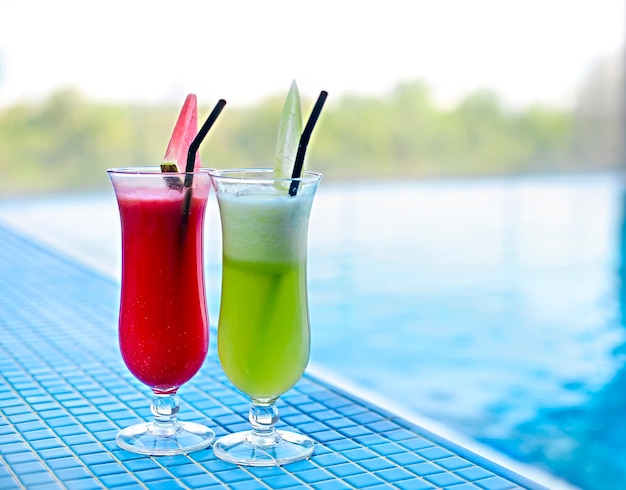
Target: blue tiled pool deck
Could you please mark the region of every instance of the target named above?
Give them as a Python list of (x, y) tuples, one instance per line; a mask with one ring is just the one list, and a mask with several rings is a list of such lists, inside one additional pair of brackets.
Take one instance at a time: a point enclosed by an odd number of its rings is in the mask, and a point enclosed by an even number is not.
[[(539, 489), (543, 487), (414, 424), (307, 374), (279, 403), (281, 426), (308, 434), (317, 442), (312, 459), (278, 468), (243, 468), (218, 460), (209, 449), (182, 456), (154, 458), (132, 454), (116, 447), (115, 436), (120, 428), (149, 418), (150, 391), (130, 376), (119, 355), (116, 330), (119, 286), (115, 280), (104, 276), (73, 260), (0, 227), (0, 415), (0, 489), (53, 489), (140, 488), (161, 489), (226, 487), (236, 489), (275, 488), (308, 488), (315, 489), (370, 488), (482, 490)], [(218, 436), (247, 427), (248, 401), (233, 388), (222, 372), (213, 347), (203, 368), (195, 378), (180, 390), (181, 406), (180, 418), (210, 425)]]

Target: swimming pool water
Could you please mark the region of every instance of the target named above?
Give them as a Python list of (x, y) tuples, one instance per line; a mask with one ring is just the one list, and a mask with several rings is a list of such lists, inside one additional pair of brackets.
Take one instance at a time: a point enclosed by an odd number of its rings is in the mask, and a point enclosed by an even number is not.
[(619, 429), (626, 391), (617, 388), (623, 363), (624, 332), (620, 298), (624, 276), (620, 274), (623, 214), (621, 181), (610, 177), (570, 179), (530, 179), (402, 186), (359, 193), (358, 204), (344, 221), (351, 229), (345, 231), (343, 253), (334, 255), (332, 245), (319, 252), (318, 262), (329, 266), (321, 278), (312, 277), (313, 324), (329, 326), (314, 347), (326, 365), (425, 414), (523, 461), (534, 462), (584, 488), (619, 488), (626, 472), (623, 430)]
[[(623, 182), (618, 175), (587, 175), (583, 176), (445, 181), (339, 184), (322, 182), (311, 217), (309, 257), (309, 288), (312, 330), (312, 362), (413, 412), (423, 414), (520, 461), (531, 463), (586, 489), (616, 489), (626, 478), (626, 430), (620, 422), (626, 410), (625, 330), (626, 270), (622, 264), (626, 250)], [(119, 277), (119, 228), (116, 205), (111, 192), (93, 196), (68, 196), (0, 203), (0, 219)], [(207, 215), (207, 261), (209, 304), (213, 323), (218, 319), (220, 266), (219, 221), (214, 202)]]

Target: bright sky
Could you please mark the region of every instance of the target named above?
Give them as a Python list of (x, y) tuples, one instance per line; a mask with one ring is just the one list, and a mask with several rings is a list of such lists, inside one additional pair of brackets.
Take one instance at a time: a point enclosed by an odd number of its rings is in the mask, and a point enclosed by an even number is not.
[(87, 96), (98, 100), (137, 101), (181, 100), (187, 92), (196, 92), (201, 103), (213, 104), (220, 97), (235, 105), (247, 104), (269, 94), (284, 94), (295, 77), (303, 95), (314, 99), (322, 88), (330, 92), (329, 102), (347, 93), (381, 94), (402, 81), (424, 79), (438, 96), (447, 100), (480, 87), (493, 88), (506, 101), (515, 104), (530, 102), (568, 103), (594, 59), (618, 56), (623, 42), (626, 18), (623, 0), (322, 0), (308, 2), (293, 0), (89, 0), (0, 0), (0, 107), (25, 99), (39, 98), (60, 87), (77, 86)]

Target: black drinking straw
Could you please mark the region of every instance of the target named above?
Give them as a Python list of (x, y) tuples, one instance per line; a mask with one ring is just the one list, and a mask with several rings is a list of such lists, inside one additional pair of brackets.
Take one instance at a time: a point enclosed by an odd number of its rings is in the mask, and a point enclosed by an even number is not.
[[(299, 179), (301, 175), (306, 151), (311, 135), (320, 114), (323, 106), (328, 95), (327, 91), (321, 91), (310, 115), (304, 130), (300, 138), (291, 179)], [(297, 194), (299, 184), (299, 180), (292, 180), (289, 189), (289, 195), (294, 196)]]
[(204, 123), (196, 136), (191, 143), (188, 150), (186, 165), (185, 187), (190, 187), (193, 180), (193, 173), (195, 165), (195, 158), (200, 146), (202, 142), (217, 119), (226, 104), (225, 99), (220, 99)]
[(184, 199), (183, 211), (182, 215), (183, 225), (186, 225), (188, 217), (192, 194), (191, 192), (191, 188), (193, 181), (193, 175), (195, 164), (195, 158), (200, 146), (202, 142), (217, 119), (226, 104), (225, 99), (220, 99), (204, 123), (196, 136), (191, 143), (188, 149), (184, 185), (187, 188)]

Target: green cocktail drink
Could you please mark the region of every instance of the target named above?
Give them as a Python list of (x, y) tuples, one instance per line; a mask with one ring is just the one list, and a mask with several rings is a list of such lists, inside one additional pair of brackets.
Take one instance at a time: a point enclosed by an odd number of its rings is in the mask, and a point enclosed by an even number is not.
[(267, 185), (265, 190), (274, 191), (262, 196), (242, 194), (236, 197), (222, 195), (219, 201), (223, 223), (223, 277), (218, 344), (220, 359), (225, 372), (234, 385), (254, 399), (261, 401), (273, 400), (293, 386), (303, 373), (309, 359), (309, 329), (306, 290), (306, 256), (308, 216), (312, 199), (312, 195), (299, 195), (293, 198)]
[[(224, 371), (233, 384), (252, 399), (250, 418), (253, 427), (251, 432), (227, 436), (216, 443), (214, 449), (221, 458), (242, 464), (260, 465), (283, 464), (293, 460), (294, 444), (298, 446), (295, 451), (302, 452), (303, 439), (305, 452), (312, 453), (312, 442), (303, 436), (274, 430), (278, 417), (274, 403), (277, 398), (293, 386), (303, 374), (309, 359), (310, 340), (306, 282), (308, 222), (314, 195), (321, 175), (308, 171), (298, 180), (298, 192), (291, 196), (288, 190), (293, 179), (273, 179), (271, 170), (263, 169), (212, 171), (222, 223), (223, 259), (221, 302), (218, 326), (218, 352)], [(260, 453), (265, 454), (264, 459), (258, 460)]]

